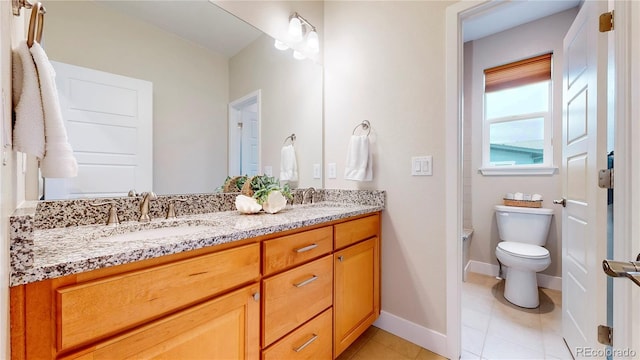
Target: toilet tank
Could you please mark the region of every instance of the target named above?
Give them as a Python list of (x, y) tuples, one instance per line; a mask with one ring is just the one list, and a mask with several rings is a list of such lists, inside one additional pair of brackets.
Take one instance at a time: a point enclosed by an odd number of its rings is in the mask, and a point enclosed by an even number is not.
[(553, 210), (545, 208), (531, 208), (496, 205), (495, 208), (499, 236), (502, 241), (511, 241), (524, 243), (541, 246), (545, 245), (548, 235)]

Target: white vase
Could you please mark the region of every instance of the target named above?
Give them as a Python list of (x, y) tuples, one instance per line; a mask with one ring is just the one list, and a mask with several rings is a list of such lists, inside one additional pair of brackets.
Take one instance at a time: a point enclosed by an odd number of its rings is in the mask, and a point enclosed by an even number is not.
[(236, 209), (240, 212), (244, 214), (253, 214), (259, 212), (263, 207), (253, 198), (248, 196), (242, 195), (237, 195), (235, 202)]
[(287, 202), (285, 197), (279, 190), (274, 190), (269, 193), (265, 201), (262, 205), (264, 211), (271, 214), (275, 214), (285, 208)]

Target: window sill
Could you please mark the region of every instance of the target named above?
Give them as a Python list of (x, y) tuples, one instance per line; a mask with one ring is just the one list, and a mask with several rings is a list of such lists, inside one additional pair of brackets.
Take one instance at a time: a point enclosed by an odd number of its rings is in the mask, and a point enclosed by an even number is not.
[(533, 167), (519, 166), (517, 167), (488, 167), (480, 168), (479, 171), (482, 175), (487, 176), (506, 176), (529, 175), (552, 175), (557, 173), (558, 167)]

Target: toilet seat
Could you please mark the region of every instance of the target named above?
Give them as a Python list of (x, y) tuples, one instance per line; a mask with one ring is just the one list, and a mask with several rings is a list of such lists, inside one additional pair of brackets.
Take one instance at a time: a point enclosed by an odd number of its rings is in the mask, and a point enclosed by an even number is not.
[(545, 248), (540, 246), (529, 244), (514, 242), (501, 241), (503, 242), (498, 243), (497, 248), (502, 251), (510, 255), (521, 258), (532, 259), (541, 259), (548, 258), (550, 255), (549, 251)]

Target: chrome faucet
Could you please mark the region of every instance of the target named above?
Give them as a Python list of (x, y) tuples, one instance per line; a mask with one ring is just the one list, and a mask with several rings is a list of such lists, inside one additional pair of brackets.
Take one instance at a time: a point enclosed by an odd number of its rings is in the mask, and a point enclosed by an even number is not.
[(307, 193), (311, 193), (310, 203), (313, 204), (313, 200), (315, 193), (315, 188), (313, 187), (309, 187), (303, 191), (301, 203), (302, 204), (306, 203), (305, 202), (305, 198), (307, 197)]
[(149, 204), (151, 200), (156, 200), (158, 196), (154, 193), (150, 191), (151, 192), (146, 192), (142, 193), (143, 199), (140, 204), (140, 213), (139, 222), (149, 222), (151, 219), (149, 215)]

